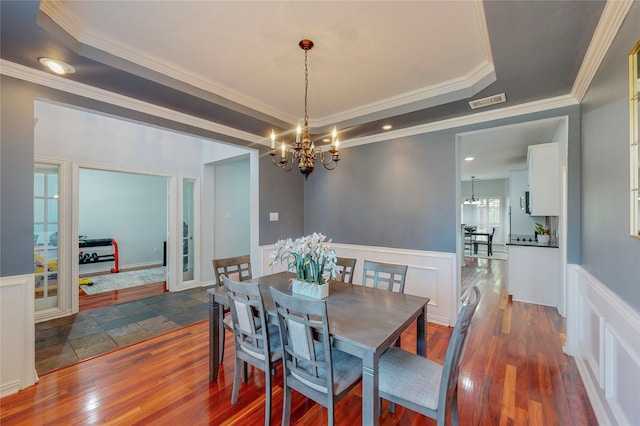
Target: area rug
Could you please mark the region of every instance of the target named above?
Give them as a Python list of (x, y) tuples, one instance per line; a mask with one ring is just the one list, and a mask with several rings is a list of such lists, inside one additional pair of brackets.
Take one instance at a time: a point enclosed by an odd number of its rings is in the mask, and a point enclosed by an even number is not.
[(124, 272), (88, 277), (93, 284), (88, 285), (84, 284), (80, 286), (86, 294), (90, 295), (127, 288), (148, 284), (166, 281), (166, 266), (133, 271)]

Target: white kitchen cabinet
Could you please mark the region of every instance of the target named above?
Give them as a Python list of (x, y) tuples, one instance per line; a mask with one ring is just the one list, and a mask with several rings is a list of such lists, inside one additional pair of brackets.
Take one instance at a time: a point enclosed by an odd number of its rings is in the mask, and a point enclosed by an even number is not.
[(543, 305), (558, 308), (560, 299), (560, 253), (558, 248), (550, 247), (508, 245), (508, 287), (514, 301), (518, 301)]
[(529, 185), (531, 216), (560, 216), (561, 195), (560, 160), (559, 142), (534, 145), (528, 146), (528, 157)]

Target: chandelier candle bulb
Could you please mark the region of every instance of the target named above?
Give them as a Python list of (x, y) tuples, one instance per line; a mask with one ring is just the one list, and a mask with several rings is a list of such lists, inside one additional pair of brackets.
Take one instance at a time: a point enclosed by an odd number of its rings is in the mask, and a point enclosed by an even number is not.
[(300, 137), (302, 129), (299, 123), (298, 124), (296, 130), (296, 143), (299, 143), (300, 141)]
[(282, 152), (282, 156), (281, 154), (282, 159), (285, 159), (286, 149), (285, 144), (283, 141), (281, 147)]
[(272, 129), (271, 136), (271, 150), (274, 150), (275, 148), (275, 133)]

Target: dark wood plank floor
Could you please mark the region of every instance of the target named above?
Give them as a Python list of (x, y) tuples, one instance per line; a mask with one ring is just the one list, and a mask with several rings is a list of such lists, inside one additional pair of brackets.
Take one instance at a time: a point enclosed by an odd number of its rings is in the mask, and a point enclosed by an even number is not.
[[(0, 421), (1, 425), (46, 424), (224, 424), (255, 425), (264, 422), (264, 375), (250, 369), (249, 381), (241, 387), (239, 403), (230, 405), (233, 374), (233, 350), (231, 336), (226, 339), (225, 362), (216, 383), (208, 383), (208, 323), (204, 321), (44, 375), (37, 385), (0, 400)], [(469, 258), (464, 271), (465, 285), (478, 285), (483, 296), (473, 321), (459, 379), (460, 425), (593, 425), (597, 423), (573, 360), (562, 353), (565, 323), (553, 309), (510, 301), (505, 291), (506, 279), (505, 262)], [(293, 392), (292, 423), (308, 425), (326, 425), (326, 410)], [(357, 387), (337, 405), (338, 424), (351, 425), (361, 423), (361, 388)], [(434, 425), (432, 421), (401, 407), (391, 414), (387, 403), (383, 403), (380, 424), (385, 425)], [(428, 324), (428, 358), (443, 362), (451, 328)], [(274, 379), (272, 424), (279, 426), (282, 406), (282, 380), (279, 368)], [(403, 348), (415, 348), (415, 329), (411, 328), (403, 336)]]

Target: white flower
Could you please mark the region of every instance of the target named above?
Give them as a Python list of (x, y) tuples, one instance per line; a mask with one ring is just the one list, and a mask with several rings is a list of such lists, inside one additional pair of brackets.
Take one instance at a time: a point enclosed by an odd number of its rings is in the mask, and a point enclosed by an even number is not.
[(335, 278), (337, 274), (336, 258), (335, 251), (330, 248), (331, 240), (325, 242), (326, 238), (324, 235), (314, 232), (312, 235), (300, 237), (293, 241), (291, 239), (283, 240), (279, 240), (275, 245), (275, 250), (269, 254), (270, 266), (279, 261), (287, 260), (287, 269), (296, 271), (297, 277), (299, 279), (311, 282), (322, 282), (331, 278)]

